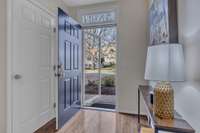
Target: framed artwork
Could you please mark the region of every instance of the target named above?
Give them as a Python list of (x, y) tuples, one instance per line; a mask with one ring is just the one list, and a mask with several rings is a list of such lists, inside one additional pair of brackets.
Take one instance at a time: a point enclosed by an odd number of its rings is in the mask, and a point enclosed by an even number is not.
[(150, 45), (156, 45), (164, 43), (178, 43), (178, 32), (177, 13), (177, 0), (150, 0), (149, 11), (149, 21), (150, 27), (149, 25), (150, 31)]

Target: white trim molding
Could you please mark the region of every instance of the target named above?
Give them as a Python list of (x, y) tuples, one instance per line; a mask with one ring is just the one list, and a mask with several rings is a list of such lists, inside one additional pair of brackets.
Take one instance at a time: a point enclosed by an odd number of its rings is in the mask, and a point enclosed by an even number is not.
[[(7, 42), (6, 49), (6, 69), (7, 67), (6, 74), (6, 89), (7, 93), (6, 98), (6, 102), (7, 108), (6, 106), (7, 112), (6, 117), (6, 133), (13, 133), (13, 88), (12, 84), (13, 70), (13, 63), (12, 65), (13, 59), (13, 27), (14, 29), (13, 24), (14, 19), (13, 13), (14, 5), (14, 1), (16, 2), (17, 0), (6, 0), (7, 2), (7, 28), (7, 33), (6, 38)], [(47, 9), (48, 8), (44, 6), (38, 2), (34, 0), (26, 0), (37, 6), (46, 12), (54, 18), (55, 22), (53, 25), (57, 28), (57, 23), (56, 19), (57, 17), (57, 13), (53, 13), (53, 12)], [(56, 45), (57, 43), (57, 35), (56, 37)], [(57, 50), (56, 47), (55, 50)], [(57, 94), (56, 91), (55, 94)], [(56, 52), (55, 53), (56, 55)]]
[[(104, 25), (117, 24), (119, 20), (119, 7), (115, 5), (115, 6), (102, 7), (98, 7), (98, 6), (94, 8), (80, 9), (79, 8), (77, 12), (77, 16), (79, 23), (82, 23), (80, 24), (84, 27), (85, 26), (87, 27), (92, 26), (96, 27), (94, 26)], [(112, 23), (108, 22), (110, 23), (105, 23), (103, 22), (104, 23), (92, 24), (84, 25), (82, 22), (82, 16), (86, 15), (90, 15), (102, 13), (106, 13), (107, 12), (115, 12), (115, 21), (111, 22)]]
[(13, 34), (12, 36), (13, 22), (12, 24), (13, 20), (13, 0), (7, 0), (7, 46), (7, 52), (6, 56), (7, 64), (6, 63), (7, 67), (6, 81), (7, 93), (7, 104), (6, 102), (7, 108), (7, 133), (13, 133), (12, 126), (13, 128), (13, 122), (12, 117), (13, 119), (13, 112), (12, 114), (13, 109), (12, 100), (13, 97), (12, 92), (12, 83), (11, 79), (12, 71), (12, 54)]

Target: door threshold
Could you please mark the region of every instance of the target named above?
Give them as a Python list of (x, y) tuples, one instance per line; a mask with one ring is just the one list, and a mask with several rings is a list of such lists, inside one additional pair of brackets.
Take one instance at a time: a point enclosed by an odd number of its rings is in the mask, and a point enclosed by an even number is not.
[(114, 109), (107, 109), (103, 108), (91, 107), (83, 107), (80, 109), (92, 110), (101, 111), (112, 112), (116, 112), (116, 110)]

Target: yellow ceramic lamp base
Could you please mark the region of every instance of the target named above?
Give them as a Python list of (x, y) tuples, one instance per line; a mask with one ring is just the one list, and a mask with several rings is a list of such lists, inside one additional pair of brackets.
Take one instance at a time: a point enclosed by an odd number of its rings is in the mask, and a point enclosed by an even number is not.
[(173, 119), (174, 117), (174, 92), (172, 87), (170, 83), (168, 82), (159, 82), (156, 86), (154, 90), (154, 111), (156, 116), (162, 119)]

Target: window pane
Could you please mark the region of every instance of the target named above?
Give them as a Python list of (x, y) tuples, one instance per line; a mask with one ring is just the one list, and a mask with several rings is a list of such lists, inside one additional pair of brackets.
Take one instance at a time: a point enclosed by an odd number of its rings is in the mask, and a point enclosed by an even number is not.
[(117, 43), (116, 38), (116, 27), (112, 27), (108, 28), (102, 28), (103, 32), (103, 34), (101, 38), (101, 49), (100, 53), (101, 57), (101, 77), (101, 91), (102, 95), (104, 95), (109, 96), (110, 101), (108, 102), (114, 103), (114, 98), (110, 99), (112, 97), (115, 95), (115, 90), (116, 86), (115, 85), (116, 67), (116, 48)]
[(110, 11), (108, 12), (103, 12), (91, 14), (82, 15), (81, 20), (82, 18), (81, 22), (82, 20), (82, 24), (88, 24), (86, 25), (91, 24), (89, 25), (94, 24), (110, 23), (116, 23), (116, 15), (115, 11)]
[(84, 38), (85, 56), (85, 92), (85, 100), (84, 102), (85, 106), (91, 106), (91, 102), (90, 99), (92, 99), (98, 95), (99, 95), (99, 91), (100, 87), (99, 85), (100, 81), (99, 66), (99, 39), (97, 38), (92, 34), (90, 33), (94, 31), (93, 29), (87, 29), (89, 30), (84, 30)]
[(94, 28), (84, 29), (84, 38), (85, 60), (85, 74), (84, 72), (85, 78), (85, 95), (84, 106), (89, 107), (106, 108), (111, 109), (115, 109), (115, 101), (116, 87), (115, 83), (116, 69), (116, 51), (117, 41), (116, 37), (117, 33), (117, 29), (115, 26), (113, 27)]

